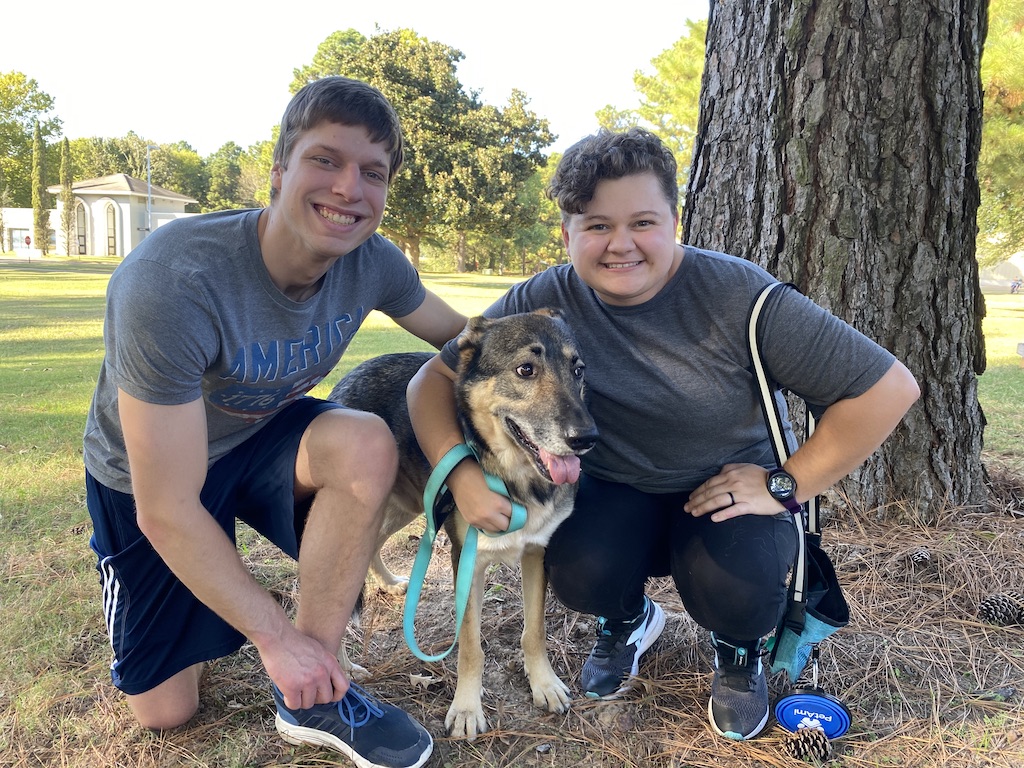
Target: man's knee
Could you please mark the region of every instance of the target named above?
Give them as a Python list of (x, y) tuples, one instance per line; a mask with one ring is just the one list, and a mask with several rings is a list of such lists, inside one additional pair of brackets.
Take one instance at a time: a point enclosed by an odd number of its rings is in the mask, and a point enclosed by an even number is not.
[(195, 716), (199, 706), (199, 680), (202, 674), (203, 664), (199, 663), (184, 670), (152, 689), (141, 694), (127, 696), (129, 705), (136, 719), (143, 727), (155, 731), (168, 731), (185, 725)]
[(398, 462), (397, 447), (394, 437), (386, 423), (379, 417), (373, 414), (351, 411), (331, 411), (318, 417), (304, 435), (297, 464), (297, 478), (315, 490), (332, 485), (375, 485), (382, 489), (390, 487), (396, 475)]

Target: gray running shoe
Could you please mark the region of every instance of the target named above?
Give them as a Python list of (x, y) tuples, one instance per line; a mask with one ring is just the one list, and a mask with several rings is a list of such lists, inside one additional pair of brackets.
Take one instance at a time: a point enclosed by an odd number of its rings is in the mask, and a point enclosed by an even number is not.
[(762, 664), (763, 640), (733, 644), (712, 633), (711, 639), (715, 652), (715, 670), (708, 710), (710, 724), (719, 735), (735, 740), (747, 740), (757, 735), (766, 725), (769, 715), (769, 702), (766, 678)]
[(581, 671), (581, 685), (587, 698), (616, 698), (629, 689), (629, 679), (637, 674), (641, 655), (648, 650), (663, 631), (665, 620), (663, 611), (657, 603), (645, 596), (643, 613), (629, 621), (611, 621), (602, 617), (598, 618), (597, 640)]

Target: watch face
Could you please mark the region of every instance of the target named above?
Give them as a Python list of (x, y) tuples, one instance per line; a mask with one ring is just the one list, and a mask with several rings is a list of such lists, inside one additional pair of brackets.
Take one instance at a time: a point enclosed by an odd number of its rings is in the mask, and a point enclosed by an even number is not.
[(768, 488), (770, 493), (775, 497), (779, 499), (783, 499), (791, 497), (795, 492), (795, 483), (792, 477), (785, 473), (781, 472), (770, 476), (768, 483)]

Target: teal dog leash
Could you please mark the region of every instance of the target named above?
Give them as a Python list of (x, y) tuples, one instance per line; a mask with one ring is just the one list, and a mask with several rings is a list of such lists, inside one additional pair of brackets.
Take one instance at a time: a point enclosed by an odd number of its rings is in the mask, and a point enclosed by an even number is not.
[[(426, 484), (423, 498), (426, 527), (411, 572), (405, 601), (403, 626), (406, 643), (415, 656), (424, 661), (438, 661), (447, 656), (457, 643), (470, 593), (475, 565), (479, 529), (469, 525), (462, 547), (455, 586), (455, 637), (450, 647), (438, 655), (427, 655), (418, 646), (415, 639), (414, 622), (422, 588), (438, 531), (434, 509), (436, 502), (447, 490), (445, 482), (457, 464), (467, 457), (479, 458), (473, 448), (465, 442), (450, 449), (441, 459), (431, 473)], [(526, 524), (527, 512), (524, 506), (511, 500), (506, 484), (500, 478), (485, 472), (485, 480), (491, 490), (510, 499), (512, 506), (512, 513), (508, 530), (494, 534), (483, 532), (489, 536), (497, 536), (519, 530)]]

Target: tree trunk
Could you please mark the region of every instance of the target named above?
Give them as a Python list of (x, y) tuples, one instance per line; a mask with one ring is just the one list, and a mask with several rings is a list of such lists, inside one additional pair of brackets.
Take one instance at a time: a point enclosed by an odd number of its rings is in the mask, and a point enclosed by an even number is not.
[(757, 262), (895, 353), (916, 374), (923, 396), (880, 450), (839, 488), (857, 508), (933, 520), (944, 506), (982, 505), (986, 498), (986, 480), (980, 457), (984, 420), (977, 398), (977, 377), (985, 368), (982, 322), (984, 310), (975, 255), (976, 215), (979, 197), (976, 168), (981, 132), (980, 62), (986, 28), (987, 0), (903, 0), (883, 3), (878, 0), (744, 0), (711, 4), (699, 123), (684, 212), (684, 237), (694, 245), (737, 254)]
[(467, 248), (467, 239), (465, 231), (460, 230), (458, 235), (457, 244), (457, 258), (456, 271), (459, 273), (463, 273), (467, 272), (467, 262), (466, 258)]
[(418, 237), (407, 238), (403, 243), (403, 249), (406, 255), (410, 260), (415, 269), (418, 271), (420, 267), (421, 252), (420, 241)]

